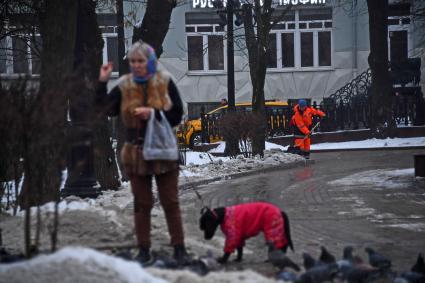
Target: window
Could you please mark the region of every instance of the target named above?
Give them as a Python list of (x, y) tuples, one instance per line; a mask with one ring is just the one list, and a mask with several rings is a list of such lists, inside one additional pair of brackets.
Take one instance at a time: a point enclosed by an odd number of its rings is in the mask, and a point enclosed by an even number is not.
[(295, 66), (294, 61), (294, 33), (282, 33), (281, 35), (282, 49), (282, 68), (289, 67), (293, 67)]
[(189, 70), (204, 70), (203, 57), (203, 36), (189, 36), (187, 37), (188, 45), (188, 58)]
[(0, 40), (0, 73), (7, 73), (7, 67), (10, 63), (8, 59), (9, 57), (8, 55), (7, 40), (8, 39), (4, 38)]
[(301, 66), (304, 67), (311, 67), (314, 65), (313, 60), (313, 33), (311, 32), (302, 32), (301, 35)]
[(273, 34), (269, 34), (269, 38), (268, 55), (268, 68), (276, 68), (277, 66), (277, 62), (275, 59), (277, 55), (276, 48), (276, 34), (272, 33)]
[(33, 35), (16, 34), (14, 35), (4, 37), (0, 42), (0, 74), (40, 74), (41, 68), (41, 61), (39, 57), (41, 46), (41, 38), (39, 34)]
[(409, 51), (411, 47), (411, 43), (410, 32), (409, 32), (411, 20), (409, 15), (402, 15), (388, 16), (388, 32), (389, 54), (389, 61), (402, 61), (406, 60), (409, 56)]
[(331, 33), (330, 31), (326, 31), (324, 32), (318, 32), (318, 51), (319, 59), (318, 57), (319, 62), (319, 66), (330, 66), (331, 64)]
[(210, 24), (204, 24), (200, 25), (186, 25), (187, 41), (188, 63), (188, 71), (198, 71), (202, 72), (211, 71), (225, 71), (224, 44), (224, 30), (220, 25)]
[(114, 26), (101, 26), (100, 29), (102, 33), (102, 37), (104, 42), (103, 53), (103, 62), (104, 64), (108, 62), (113, 62), (113, 75), (117, 75), (119, 67), (118, 48), (117, 28)]
[(319, 9), (305, 9), (292, 11), (292, 14), (287, 17), (284, 22), (280, 22), (274, 25), (270, 33), (268, 67), (270, 69), (282, 69), (289, 68), (293, 69), (312, 68), (328, 67), (332, 66), (332, 8), (321, 8)]

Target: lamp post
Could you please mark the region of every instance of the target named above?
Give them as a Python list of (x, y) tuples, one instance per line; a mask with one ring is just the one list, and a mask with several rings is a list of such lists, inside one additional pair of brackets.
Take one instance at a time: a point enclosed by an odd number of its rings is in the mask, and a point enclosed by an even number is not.
[(79, 75), (73, 88), (72, 95), (69, 99), (69, 116), (71, 121), (68, 128), (67, 136), (69, 144), (67, 160), (68, 176), (64, 188), (61, 192), (62, 197), (73, 195), (83, 198), (95, 198), (101, 193), (100, 186), (95, 177), (94, 164), (94, 157), (93, 134), (90, 122), (93, 121), (93, 105), (91, 89), (88, 88), (85, 81), (87, 73), (87, 69), (83, 67), (89, 55), (87, 52), (88, 39), (94, 35), (87, 33), (88, 22), (86, 8), (89, 8), (94, 15), (95, 7), (93, 2), (87, 2), (90, 6), (86, 7), (81, 4), (86, 2), (79, 0), (79, 8), (76, 34), (79, 35), (76, 40), (74, 65), (74, 69), (79, 71)]
[(61, 192), (62, 197), (73, 195), (83, 198), (96, 198), (100, 193), (100, 186), (95, 177), (94, 170), (93, 136), (92, 131), (86, 122), (72, 122), (70, 126), (68, 135), (70, 144), (70, 148), (67, 159), (68, 175), (64, 188)]
[[(227, 0), (225, 8), (222, 0), (213, 0), (213, 6), (218, 9), (217, 13), (219, 13), (224, 25), (227, 25), (227, 73), (228, 109), (228, 113), (233, 113), (236, 111), (235, 102), (235, 82), (234, 59), (234, 34), (233, 15), (236, 11), (240, 11), (240, 9), (235, 9), (235, 4), (240, 5), (239, 0)], [(227, 137), (226, 142), (225, 155), (234, 155), (239, 152), (239, 148), (238, 141), (234, 135)]]
[(227, 8), (227, 66), (228, 96), (228, 112), (235, 112), (235, 89), (234, 66), (234, 41), (233, 18), (233, 4), (233, 0), (228, 0), (226, 10)]

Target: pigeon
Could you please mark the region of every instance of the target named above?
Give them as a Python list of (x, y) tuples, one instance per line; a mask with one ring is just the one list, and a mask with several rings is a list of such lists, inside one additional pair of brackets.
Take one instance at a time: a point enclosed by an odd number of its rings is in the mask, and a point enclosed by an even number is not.
[(333, 263), (329, 264), (325, 264), (317, 265), (312, 268), (311, 268), (301, 275), (297, 282), (300, 283), (320, 283), (329, 281), (333, 281), (333, 280), (336, 276), (338, 272), (338, 267), (336, 263)]
[(286, 271), (281, 271), (283, 272), (278, 273), (276, 279), (285, 281), (286, 282), (296, 282), (298, 279), (297, 275), (295, 273)]
[(404, 272), (400, 274), (400, 277), (405, 279), (410, 283), (425, 283), (425, 275), (417, 272), (409, 271), (411, 272)]
[(411, 271), (414, 272), (420, 273), (425, 275), (425, 265), (424, 258), (422, 253), (419, 253), (416, 263), (412, 266)]
[(312, 268), (317, 264), (316, 261), (309, 253), (305, 252), (302, 254), (303, 260), (303, 264), (305, 269), (308, 270)]
[(343, 255), (343, 259), (346, 260), (350, 261), (351, 263), (353, 260), (353, 247), (351, 246), (346, 246), (345, 248), (344, 246)]
[(343, 252), (343, 256), (341, 260), (336, 261), (337, 264), (339, 269), (339, 274), (340, 276), (344, 281), (347, 277), (348, 273), (353, 267), (354, 258), (352, 253), (353, 249), (351, 246), (345, 246)]
[(369, 257), (369, 262), (371, 265), (380, 269), (389, 269), (391, 266), (391, 261), (371, 248), (369, 247), (368, 247), (364, 250), (368, 253)]
[(347, 282), (352, 283), (362, 283), (371, 282), (371, 281), (379, 276), (379, 269), (368, 264), (362, 263), (361, 263), (357, 265), (354, 265), (351, 269), (347, 271), (345, 278)]
[(397, 277), (391, 282), (394, 283), (411, 283), (406, 279), (401, 277)]
[(211, 251), (212, 250), (208, 250), (206, 256), (201, 257), (199, 258), (199, 262), (202, 267), (203, 271), (204, 269), (206, 273), (216, 270), (220, 269), (220, 265), (214, 257)]
[(342, 279), (346, 279), (348, 274), (353, 268), (353, 264), (352, 262), (348, 260), (342, 259), (343, 260), (339, 260), (335, 263), (337, 263), (340, 274)]
[(268, 252), (268, 261), (273, 265), (281, 270), (282, 270), (286, 267), (289, 267), (297, 271), (300, 271), (300, 267), (295, 263), (288, 257), (286, 256), (282, 250), (278, 249), (274, 249)]
[(321, 246), (321, 254), (319, 258), (319, 261), (323, 263), (328, 264), (335, 263), (336, 261), (335, 256), (334, 256), (330, 253), (328, 251), (324, 246)]

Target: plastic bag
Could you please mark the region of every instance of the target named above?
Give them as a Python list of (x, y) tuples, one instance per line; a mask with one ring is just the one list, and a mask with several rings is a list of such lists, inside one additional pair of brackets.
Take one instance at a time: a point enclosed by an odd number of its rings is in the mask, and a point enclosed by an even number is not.
[(179, 157), (176, 138), (171, 126), (162, 111), (160, 111), (161, 118), (160, 120), (156, 119), (154, 110), (152, 110), (150, 117), (148, 121), (145, 136), (143, 150), (143, 154), (144, 160), (178, 160)]

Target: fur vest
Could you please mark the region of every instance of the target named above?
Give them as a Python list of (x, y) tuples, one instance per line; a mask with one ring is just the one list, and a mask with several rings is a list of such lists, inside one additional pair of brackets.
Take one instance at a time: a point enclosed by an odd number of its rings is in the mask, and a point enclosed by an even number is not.
[(122, 97), (121, 100), (121, 117), (124, 125), (128, 128), (136, 128), (140, 127), (140, 120), (133, 115), (135, 108), (143, 106), (149, 106), (159, 110), (170, 110), (172, 106), (171, 100), (168, 94), (168, 90), (169, 76), (161, 72), (157, 72), (151, 79), (149, 79), (146, 85), (138, 84), (133, 81), (133, 74), (128, 74), (123, 76), (122, 81), (119, 85)]
[[(143, 106), (153, 107), (158, 110), (171, 110), (172, 103), (168, 93), (169, 76), (162, 72), (157, 72), (153, 77), (149, 79), (146, 85), (134, 83), (132, 74), (127, 74), (120, 78), (119, 86), (121, 93), (121, 104), (120, 115), (123, 123), (126, 128), (139, 129), (145, 126), (145, 122), (141, 120), (133, 115), (135, 108)], [(133, 175), (157, 175), (178, 169), (178, 163), (174, 161), (157, 160), (151, 161), (145, 161), (143, 157), (142, 146), (126, 142), (121, 151), (121, 160), (124, 166), (126, 172), (130, 177)]]

